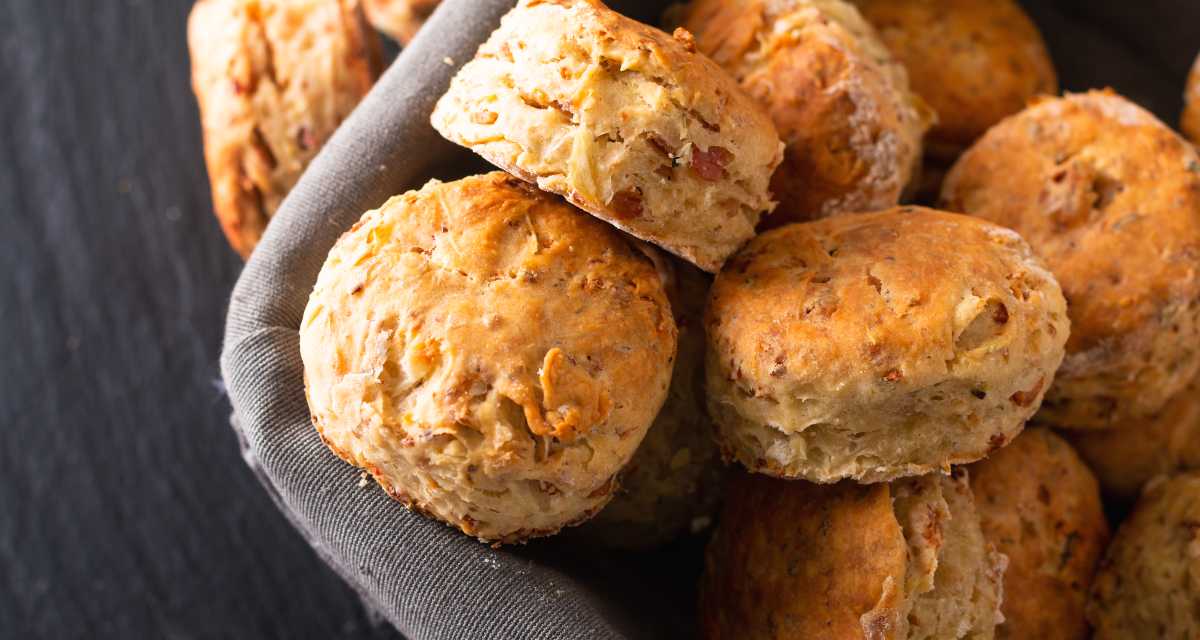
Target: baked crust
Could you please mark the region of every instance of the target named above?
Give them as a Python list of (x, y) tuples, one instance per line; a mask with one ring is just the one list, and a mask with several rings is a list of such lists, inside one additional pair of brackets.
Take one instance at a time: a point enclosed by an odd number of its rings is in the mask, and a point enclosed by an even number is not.
[(695, 53), (690, 34), (678, 30), (674, 37), (613, 12), (596, 0), (521, 0), (474, 58), (460, 70), (433, 113), (432, 124), (444, 137), (473, 150), (502, 169), (563, 196), (581, 208), (642, 239), (654, 243), (712, 273), (752, 234), (761, 214), (774, 208), (767, 185), (782, 156), (781, 144), (768, 116), (715, 63)]
[(676, 329), (658, 272), (644, 252), (653, 252), (594, 219), (506, 174), (498, 172), (447, 183), (434, 181), (367, 213), (332, 249), (309, 300), (299, 334), (308, 401), (316, 427), (329, 447), (350, 463), (368, 470), (393, 497), (484, 541), (510, 543), (552, 533), (586, 519), (604, 506), (617, 486), (617, 474), (634, 453), (666, 397), (676, 346)]
[(1146, 483), (1155, 476), (1200, 469), (1200, 386), (1195, 381), (1167, 403), (1161, 411), (1150, 417), (1131, 421), (1108, 430), (1075, 430), (1063, 432), (1095, 473), (1106, 493), (1119, 500), (1130, 500), (1136, 497)]
[(1088, 591), (1109, 538), (1109, 528), (1104, 514), (1096, 479), (1069, 444), (1046, 429), (1027, 429), (1009, 445), (970, 467), (971, 485), (985, 538), (1009, 558), (1004, 580), (1003, 625), (997, 627), (997, 638), (1018, 640), (1030, 638), (1085, 639), (1090, 636), (1084, 613)]
[(1057, 276), (1069, 303), (1072, 331), (1064, 364), (1037, 420), (1064, 428), (1110, 428), (1156, 413), (1200, 373), (1200, 158), (1194, 148), (1140, 107), (1110, 91), (1096, 91), (1040, 101), (993, 128), (959, 160), (946, 179), (941, 198), (943, 208), (968, 213), (1016, 230), (1030, 243)]
[(199, 0), (193, 7), (187, 28), (192, 67), (192, 83), (201, 115), (207, 169), (211, 184), (214, 210), (232, 247), (245, 258), (252, 252), (274, 212), (326, 140), (372, 86), (380, 70), (378, 37), (368, 28), (357, 0)]
[(1058, 93), (1057, 76), (1044, 41), (1035, 24), (1015, 0), (853, 0), (895, 56), (906, 67), (913, 90), (923, 98), (939, 117), (925, 139), (927, 154), (943, 160), (953, 159), (998, 121), (1021, 110), (1034, 96)]
[(1200, 56), (1198, 56), (1188, 76), (1184, 97), (1184, 109), (1181, 119), (1181, 129), (1184, 135), (1194, 144), (1200, 144)]
[(706, 569), (700, 586), (701, 636), (707, 640), (800, 640), (809, 638), (883, 640), (974, 638), (990, 639), (999, 617), (998, 608), (1004, 560), (984, 542), (964, 473), (954, 478), (932, 475), (867, 486), (846, 482), (824, 487), (801, 481), (785, 481), (739, 472), (732, 477), (720, 523), (706, 553)]
[(1012, 439), (1036, 410), (1061, 361), (1069, 330), (1064, 300), (1055, 280), (1016, 233), (977, 219), (913, 206), (881, 212), (837, 217), (779, 228), (758, 236), (728, 263), (713, 285), (707, 316), (708, 349), (706, 378), (710, 409), (724, 455), (759, 473), (825, 482), (848, 478), (871, 482), (947, 469), (953, 464), (975, 461)]
[(375, 28), (394, 40), (402, 44), (408, 44), (442, 0), (362, 0), (367, 19)]
[(769, 227), (841, 213), (879, 210), (894, 206), (919, 172), (923, 136), (934, 115), (910, 89), (907, 73), (853, 6), (839, 0), (696, 0), (678, 13), (684, 27), (695, 33), (697, 48), (723, 66), (767, 109), (787, 146), (784, 161), (773, 177), (771, 188), (780, 205), (763, 223)]
[(1200, 568), (1200, 474), (1186, 473), (1168, 479), (1162, 477), (1148, 485), (1132, 515), (1120, 526), (1108, 550), (1093, 585), (1086, 615), (1094, 630), (1094, 640), (1140, 640), (1185, 639), (1200, 637), (1200, 583), (1196, 579)]

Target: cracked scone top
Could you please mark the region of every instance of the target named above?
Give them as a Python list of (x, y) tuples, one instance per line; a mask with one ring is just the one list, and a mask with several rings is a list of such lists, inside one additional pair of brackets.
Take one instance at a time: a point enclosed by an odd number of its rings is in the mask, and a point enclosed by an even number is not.
[(768, 116), (714, 63), (694, 51), (689, 33), (678, 31), (674, 37), (615, 13), (596, 0), (522, 0), (456, 77), (434, 111), (431, 123), (444, 137), (472, 149), (497, 166), (564, 197), (585, 210), (642, 239), (652, 242), (712, 273), (726, 257), (752, 236), (761, 215), (773, 207), (767, 184), (781, 157), (781, 144)]
[(1014, 232), (977, 219), (912, 206), (881, 212), (836, 217), (779, 228), (759, 235), (729, 261), (713, 285), (706, 320), (709, 341), (706, 369), (709, 408), (725, 455), (760, 473), (827, 483), (848, 477), (868, 482), (922, 474), (978, 459), (1014, 438), (1037, 408), (1062, 359), (1069, 328), (1063, 296), (1055, 280)]
[(369, 212), (336, 243), (323, 267), (304, 314), (300, 337), (308, 401), (315, 425), (330, 448), (348, 462), (368, 470), (391, 496), (482, 540), (509, 543), (552, 533), (590, 517), (610, 499), (619, 472), (637, 448), (664, 400), (675, 354), (676, 329), (659, 274), (641, 246), (596, 220), (510, 176), (498, 172), (447, 183), (432, 182)]
[(321, 147), (372, 86), (379, 70), (378, 38), (365, 22), (358, 0), (199, 0), (194, 6), (187, 26), (192, 68), (192, 83), (201, 114), (205, 154), (215, 212), (232, 247), (246, 258), (256, 245), (272, 215)]
[(1068, 300), (1072, 329), (1065, 360), (1036, 420), (1060, 427), (1109, 428), (1156, 413), (1200, 373), (1200, 158), (1190, 145), (1146, 111), (1111, 91), (1093, 91), (1039, 102), (995, 126), (960, 158), (943, 185), (942, 208), (967, 213), (1016, 230), (1028, 241), (1058, 279)]
[(1160, 477), (1147, 486), (1133, 512), (1120, 527), (1108, 548), (1099, 572), (1095, 578), (1087, 607), (1087, 617), (1093, 628), (1093, 640), (1189, 640), (1200, 637), (1200, 532), (1200, 475), (1192, 472), (1168, 478)]
[(721, 520), (707, 551), (705, 573), (701, 580), (701, 637), (710, 640), (922, 640), (991, 639), (998, 620), (1005, 559), (984, 540), (965, 473), (959, 469), (952, 478), (936, 474), (871, 485), (844, 482), (824, 487), (801, 481), (782, 481), (755, 474), (736, 473), (729, 484)]
[(923, 135), (934, 116), (909, 88), (908, 74), (854, 7), (841, 0), (695, 0), (674, 16), (695, 34), (697, 48), (728, 70), (767, 110), (787, 146), (783, 163), (775, 173), (771, 186), (779, 208), (763, 222), (772, 226), (836, 214), (878, 210), (896, 205), (920, 166)]
[(1084, 613), (1088, 591), (1110, 535), (1095, 477), (1073, 449), (1058, 436), (1044, 428), (1025, 429), (1011, 444), (969, 467), (971, 483), (984, 537), (1009, 559), (1004, 578), (1003, 624), (997, 628), (996, 638), (1018, 640), (1032, 639), (1085, 640), (1090, 636)]

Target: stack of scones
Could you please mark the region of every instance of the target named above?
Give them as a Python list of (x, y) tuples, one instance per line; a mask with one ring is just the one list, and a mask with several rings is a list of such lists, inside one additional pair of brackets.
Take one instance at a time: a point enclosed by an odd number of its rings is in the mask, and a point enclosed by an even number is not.
[[(1200, 630), (1200, 478), (1200, 329), (1200, 157), (1191, 145), (1148, 112), (1108, 89), (1056, 96), (1058, 81), (1039, 31), (1013, 0), (698, 0), (672, 8), (663, 19), (671, 34), (621, 16), (595, 0), (521, 0), (453, 81), (431, 116), (434, 129), (502, 169), (405, 192), (366, 214), (331, 249), (305, 311), (299, 340), (313, 424), (333, 453), (370, 474), (396, 501), (487, 543), (510, 544), (559, 533), (621, 549), (648, 549), (712, 526), (699, 593), (700, 633), (710, 639), (1196, 638)], [(1111, 541), (1108, 519), (1138, 501)]]

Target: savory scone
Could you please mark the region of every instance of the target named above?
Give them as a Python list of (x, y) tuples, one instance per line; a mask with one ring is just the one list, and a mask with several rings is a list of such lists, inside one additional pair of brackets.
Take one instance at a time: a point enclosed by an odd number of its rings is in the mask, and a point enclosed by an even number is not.
[(1095, 579), (1087, 609), (1087, 616), (1094, 629), (1094, 640), (1191, 640), (1200, 637), (1200, 543), (1200, 474), (1188, 473), (1169, 478), (1160, 477), (1147, 486), (1133, 513), (1119, 528)]
[(576, 530), (579, 535), (602, 546), (621, 549), (649, 549), (668, 542), (691, 529), (702, 529), (710, 523), (717, 505), (724, 472), (713, 436), (713, 429), (704, 407), (704, 337), (702, 319), (710, 278), (694, 267), (678, 261), (667, 270), (667, 290), (678, 330), (677, 358), (667, 399), (638, 450), (622, 474), (620, 488), (610, 503), (590, 521)]
[(621, 470), (634, 453), (666, 397), (676, 348), (676, 330), (663, 284), (645, 246), (515, 178), (498, 172), (447, 183), (434, 181), (370, 211), (336, 243), (323, 266), (299, 329), (308, 401), (315, 425), (327, 445), (345, 460), (368, 471), (396, 499), (484, 541), (510, 543), (549, 534), (588, 518), (609, 501)]
[(455, 78), (433, 113), (432, 124), (444, 137), (472, 149), (496, 165), (570, 201), (589, 212), (642, 239), (652, 242), (712, 273), (724, 260), (752, 235), (761, 215), (773, 207), (768, 187), (771, 174), (782, 159), (782, 146), (768, 116), (713, 62), (695, 52), (690, 35), (678, 30), (674, 37), (614, 13), (597, 0), (522, 0)]
[(440, 4), (441, 0), (362, 0), (367, 18), (376, 29), (402, 44), (406, 44), (414, 37), (425, 21)]
[(1194, 144), (1200, 144), (1200, 56), (1198, 56), (1188, 76), (1184, 97), (1184, 109), (1181, 119), (1181, 129), (1184, 135)]
[(936, 159), (952, 160), (994, 124), (1025, 107), (1028, 101), (1038, 95), (1058, 93), (1057, 75), (1040, 32), (1015, 0), (852, 0), (876, 29), (884, 43), (906, 68), (913, 89), (937, 112), (938, 120), (925, 138), (926, 153)]
[(1128, 500), (1136, 497), (1146, 482), (1158, 475), (1200, 469), (1200, 384), (1193, 382), (1168, 402), (1161, 411), (1150, 417), (1133, 420), (1108, 430), (1073, 430), (1063, 432), (1095, 473), (1106, 493), (1119, 500)]
[(707, 393), (723, 454), (756, 472), (827, 483), (848, 477), (868, 483), (948, 469), (949, 465), (975, 461), (1012, 440), (1037, 409), (1061, 361), (1069, 331), (1064, 299), (1057, 283), (1021, 238), (1011, 231), (977, 219), (913, 206), (880, 212), (842, 216), (783, 227), (758, 236), (730, 260), (715, 282), (708, 307)]
[(701, 637), (710, 640), (915, 640), (990, 639), (1000, 618), (1001, 585), (1005, 560), (983, 538), (965, 472), (957, 470), (953, 478), (936, 474), (873, 485), (846, 482), (825, 486), (737, 472), (731, 482), (720, 522), (707, 551), (706, 568), (700, 587)]
[(920, 167), (922, 137), (933, 115), (910, 90), (907, 74), (854, 7), (840, 0), (694, 0), (674, 17), (695, 34), (696, 46), (730, 72), (767, 109), (787, 146), (783, 162), (770, 184), (779, 208), (763, 222), (770, 226), (842, 213), (877, 210), (895, 206)]
[(192, 68), (192, 82), (201, 115), (206, 160), (215, 212), (232, 247), (245, 258), (253, 250), (274, 212), (319, 149), (372, 86), (380, 68), (377, 37), (367, 24), (357, 0), (199, 0), (193, 7), (187, 28)]
[(1033, 428), (1027, 429), (1008, 446), (969, 467), (972, 487), (984, 537), (1009, 559), (1004, 578), (1003, 624), (997, 628), (996, 638), (1013, 639), (1053, 638), (1058, 640), (1085, 639), (1090, 635), (1084, 612), (1089, 589), (1110, 535), (1095, 478), (1069, 444), (1046, 429)]
[(941, 198), (943, 208), (975, 215), (1015, 230), (1029, 242), (1059, 280), (1068, 301), (1072, 328), (1065, 361), (1037, 420), (1060, 428), (1115, 427), (1156, 413), (1200, 373), (1200, 158), (1194, 148), (1146, 111), (1110, 91), (1096, 91), (1040, 101), (993, 128), (961, 158), (946, 179)]

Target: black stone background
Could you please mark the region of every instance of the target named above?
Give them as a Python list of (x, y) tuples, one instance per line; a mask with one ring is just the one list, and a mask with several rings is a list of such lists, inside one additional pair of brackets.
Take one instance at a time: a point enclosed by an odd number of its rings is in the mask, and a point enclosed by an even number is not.
[[(371, 622), (356, 600), (280, 516), (239, 458), (218, 376), (217, 356), (229, 291), (241, 266), (212, 220), (195, 104), (190, 91), (184, 29), (189, 0), (4, 0), (0, 10), (0, 638), (396, 638), (395, 632)], [(1190, 0), (1062, 0), (1027, 4), (1048, 38), (1066, 89), (1112, 85), (1175, 124), (1186, 70), (1200, 43), (1200, 4)], [(695, 554), (696, 543), (675, 552)]]

